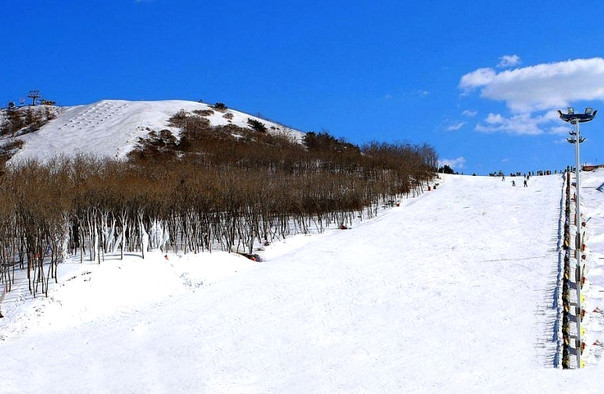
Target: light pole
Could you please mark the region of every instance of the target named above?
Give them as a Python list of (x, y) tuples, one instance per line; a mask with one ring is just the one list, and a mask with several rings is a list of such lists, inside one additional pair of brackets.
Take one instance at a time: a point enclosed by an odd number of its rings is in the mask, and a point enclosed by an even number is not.
[(577, 304), (575, 311), (577, 336), (577, 340), (575, 345), (577, 365), (577, 368), (581, 368), (581, 349), (582, 345), (581, 336), (581, 317), (582, 313), (581, 296), (582, 272), (581, 273), (582, 251), (581, 223), (580, 206), (580, 144), (585, 140), (580, 134), (579, 124), (593, 120), (597, 112), (590, 108), (586, 108), (584, 114), (575, 114), (573, 107), (567, 107), (567, 114), (563, 114), (559, 109), (558, 111), (561, 119), (564, 121), (574, 125), (574, 131), (570, 132), (571, 137), (567, 139), (569, 143), (575, 144), (575, 166), (576, 188), (576, 229), (575, 242), (576, 258), (575, 277)]

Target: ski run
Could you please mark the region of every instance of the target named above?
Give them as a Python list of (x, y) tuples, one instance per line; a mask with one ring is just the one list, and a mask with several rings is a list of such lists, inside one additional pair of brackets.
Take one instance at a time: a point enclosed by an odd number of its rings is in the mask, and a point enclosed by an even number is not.
[[(79, 255), (59, 265), (59, 283), (51, 285), (48, 297), (30, 297), (25, 277), (4, 298), (0, 323), (0, 392), (5, 393), (427, 393), (505, 393), (602, 392), (604, 328), (604, 192), (604, 171), (582, 173), (582, 212), (586, 225), (585, 343), (584, 368), (567, 370), (555, 367), (558, 344), (555, 338), (556, 310), (553, 306), (559, 271), (563, 175), (530, 177), (527, 187), (497, 177), (441, 176), (438, 187), (392, 208), (383, 208), (375, 219), (357, 222), (348, 230), (331, 228), (320, 234), (298, 235), (275, 243), (258, 252), (264, 261), (255, 262), (238, 255), (221, 252), (181, 255), (150, 252), (144, 260), (139, 255), (109, 256), (100, 264), (79, 261)], [(107, 113), (126, 109), (113, 102)], [(71, 111), (75, 122), (81, 114), (77, 108)]]

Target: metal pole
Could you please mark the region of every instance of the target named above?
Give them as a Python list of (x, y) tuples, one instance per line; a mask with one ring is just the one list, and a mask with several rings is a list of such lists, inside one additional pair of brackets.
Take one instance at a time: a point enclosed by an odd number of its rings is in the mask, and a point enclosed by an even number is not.
[(580, 203), (580, 141), (581, 139), (578, 119), (574, 120), (575, 128), (575, 141), (576, 171), (575, 169), (576, 177), (576, 237), (575, 241), (576, 245), (576, 260), (575, 277), (577, 298), (576, 321), (577, 337), (576, 350), (577, 368), (581, 368), (581, 309), (581, 287), (582, 277), (581, 273), (582, 251), (581, 226)]

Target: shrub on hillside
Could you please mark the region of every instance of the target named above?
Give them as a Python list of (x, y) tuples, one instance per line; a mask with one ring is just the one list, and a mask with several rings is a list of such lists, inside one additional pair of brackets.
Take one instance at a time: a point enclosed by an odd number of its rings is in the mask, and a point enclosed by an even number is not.
[(0, 149), (0, 167), (3, 167), (8, 160), (24, 145), (24, 141), (20, 139), (14, 139), (14, 140), (3, 145)]
[(154, 130), (151, 130), (147, 137), (140, 137), (136, 148), (128, 154), (129, 158), (141, 161), (162, 159), (172, 159), (176, 157), (177, 149), (177, 140), (170, 130), (164, 129), (158, 133)]
[(183, 128), (188, 118), (188, 112), (183, 109), (181, 109), (168, 120), (168, 125), (174, 127)]
[(215, 113), (214, 111), (209, 109), (204, 109), (206, 110), (194, 110), (193, 113), (198, 115), (201, 116), (210, 116), (214, 114)]
[(248, 118), (247, 121), (248, 125), (254, 130), (258, 132), (265, 133), (267, 132), (267, 128), (266, 127), (263, 123), (255, 119)]
[(24, 145), (24, 141), (20, 139), (15, 139), (12, 141), (7, 143), (0, 148), (3, 152), (7, 152), (14, 151), (19, 149)]
[(218, 102), (214, 104), (213, 108), (218, 111), (220, 112), (224, 112), (228, 109), (226, 105), (224, 103)]
[(310, 151), (321, 152), (355, 152), (360, 153), (360, 149), (356, 145), (346, 142), (343, 138), (337, 139), (326, 132), (321, 132), (317, 133), (313, 132), (309, 132), (305, 134), (303, 141), (304, 143)]
[(454, 174), (455, 172), (449, 165), (445, 165), (441, 167), (438, 170), (439, 173), (448, 174)]
[(6, 111), (4, 120), (0, 126), (0, 135), (15, 135), (18, 131), (22, 134), (39, 130), (43, 126), (49, 121), (55, 118), (56, 114), (47, 107), (43, 110), (40, 108), (25, 107), (27, 108), (14, 108)]
[(48, 106), (45, 106), (44, 109), (44, 114), (46, 118), (48, 121), (52, 120), (56, 118), (56, 115), (52, 108)]
[(187, 129), (194, 132), (202, 130), (210, 126), (210, 121), (204, 117), (196, 115), (192, 116), (184, 110), (182, 108), (180, 111), (171, 117), (168, 121), (168, 125), (173, 127), (177, 127), (183, 129), (183, 130)]

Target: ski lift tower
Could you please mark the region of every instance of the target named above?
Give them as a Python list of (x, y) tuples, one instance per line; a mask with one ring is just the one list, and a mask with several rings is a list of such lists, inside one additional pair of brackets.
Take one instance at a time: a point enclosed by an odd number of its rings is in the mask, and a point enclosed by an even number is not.
[(582, 315), (581, 296), (581, 288), (583, 276), (581, 269), (583, 255), (582, 250), (583, 243), (582, 242), (581, 227), (582, 227), (580, 211), (580, 143), (584, 142), (585, 138), (581, 137), (580, 133), (579, 124), (592, 121), (598, 111), (591, 108), (586, 108), (583, 114), (575, 113), (573, 107), (567, 107), (567, 114), (563, 114), (559, 109), (558, 111), (560, 118), (564, 121), (574, 125), (574, 130), (569, 133), (571, 136), (566, 141), (575, 145), (575, 167), (576, 189), (576, 232), (575, 239), (576, 261), (575, 273), (576, 295), (577, 299), (575, 313), (577, 334), (575, 347), (577, 363), (577, 368), (581, 368), (581, 352), (582, 348), (581, 333), (581, 319)]
[(28, 97), (31, 98), (32, 98), (32, 106), (35, 106), (36, 104), (36, 99), (40, 97), (39, 90), (30, 90), (29, 93)]

